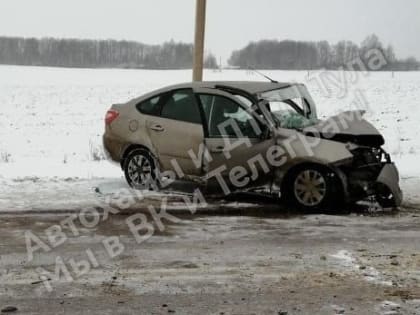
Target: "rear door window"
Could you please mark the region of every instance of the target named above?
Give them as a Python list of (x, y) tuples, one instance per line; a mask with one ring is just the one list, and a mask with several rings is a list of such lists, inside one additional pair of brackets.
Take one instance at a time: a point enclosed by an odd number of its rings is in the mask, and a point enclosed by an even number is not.
[(201, 124), (201, 116), (198, 105), (195, 99), (195, 96), (192, 90), (188, 89), (174, 91), (169, 97), (163, 106), (161, 114), (161, 117), (164, 118), (181, 121), (198, 124)]

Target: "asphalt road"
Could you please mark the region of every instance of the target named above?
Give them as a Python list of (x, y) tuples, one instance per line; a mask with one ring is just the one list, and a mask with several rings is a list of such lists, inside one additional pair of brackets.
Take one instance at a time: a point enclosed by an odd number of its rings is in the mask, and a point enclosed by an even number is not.
[[(267, 314), (420, 314), (420, 212), (404, 209), (397, 213), (355, 213), (341, 216), (315, 215), (266, 213), (247, 208), (238, 213), (237, 209), (231, 213), (213, 215), (203, 212), (193, 216), (180, 215), (176, 223), (165, 220), (162, 226), (147, 217), (155, 232), (147, 241), (138, 243), (127, 222), (132, 213), (111, 216), (92, 228), (86, 228), (78, 219), (74, 221), (78, 236), (68, 225), (62, 230), (67, 239), (55, 248), (37, 250), (32, 261), (28, 259), (25, 237), (28, 230), (49, 246), (46, 229), (69, 217), (69, 213), (6, 214), (0, 216), (0, 308), (4, 310), (9, 306), (18, 308), (12, 314)], [(52, 272), (57, 265), (57, 257), (70, 272), (70, 280), (63, 274), (58, 278), (50, 277), (50, 282), (40, 277), (39, 267)], [(110, 239), (119, 241), (125, 248), (112, 259), (102, 242)], [(72, 270), (72, 262), (87, 261), (91, 263), (86, 273), (79, 275)], [(95, 257), (88, 256), (87, 250)], [(51, 286), (48, 292), (46, 284)]]

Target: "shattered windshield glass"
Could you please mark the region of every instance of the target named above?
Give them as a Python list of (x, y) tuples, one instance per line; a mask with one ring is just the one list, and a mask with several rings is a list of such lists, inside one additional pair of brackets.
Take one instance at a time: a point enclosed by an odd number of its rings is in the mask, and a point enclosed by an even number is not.
[(315, 105), (312, 98), (304, 85), (293, 85), (288, 87), (274, 90), (262, 93), (259, 98), (268, 102), (270, 110), (273, 114), (279, 128), (296, 129), (301, 129), (318, 123), (319, 122), (317, 118)]

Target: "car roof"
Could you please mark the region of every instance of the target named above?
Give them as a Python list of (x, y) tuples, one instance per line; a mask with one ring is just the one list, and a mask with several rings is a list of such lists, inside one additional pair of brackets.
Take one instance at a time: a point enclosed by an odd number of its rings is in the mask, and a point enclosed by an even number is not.
[(272, 82), (250, 81), (206, 81), (202, 82), (193, 82), (185, 83), (169, 86), (165, 89), (170, 90), (186, 88), (216, 88), (219, 86), (221, 86), (229, 88), (242, 90), (251, 94), (258, 94), (264, 92), (287, 87), (292, 85), (292, 83), (279, 82), (277, 83)]
[(282, 83), (255, 81), (206, 81), (202, 82), (191, 82), (172, 85), (156, 90), (152, 91), (137, 98), (131, 100), (128, 104), (136, 104), (150, 98), (160, 94), (174, 90), (181, 89), (198, 89), (203, 88), (212, 89), (216, 89), (219, 87), (229, 88), (244, 91), (250, 94), (255, 95), (265, 92), (288, 87), (297, 84), (295, 83), (288, 83), (282, 82)]

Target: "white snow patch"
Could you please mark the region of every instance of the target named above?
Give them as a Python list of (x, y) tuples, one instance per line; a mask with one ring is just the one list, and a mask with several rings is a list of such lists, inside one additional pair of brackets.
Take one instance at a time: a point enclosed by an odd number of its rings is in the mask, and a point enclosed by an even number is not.
[(386, 308), (392, 308), (399, 309), (401, 307), (400, 304), (390, 301), (384, 301), (381, 303), (381, 307)]
[(384, 301), (377, 305), (376, 308), (377, 312), (382, 315), (396, 315), (400, 314), (401, 308), (400, 304), (396, 303), (392, 301)]
[(333, 258), (337, 259), (342, 265), (346, 267), (350, 267), (353, 269), (359, 268), (359, 265), (356, 264), (356, 260), (349, 251), (345, 250), (341, 250), (336, 253), (331, 255), (329, 255)]
[(385, 286), (392, 286), (392, 281), (388, 281), (384, 280), (384, 276), (375, 268), (371, 266), (365, 266), (365, 270), (361, 270), (357, 260), (352, 254), (352, 253), (347, 250), (340, 250), (336, 253), (329, 256), (337, 260), (341, 266), (351, 271), (356, 272), (362, 275), (365, 280), (373, 283), (378, 284)]

